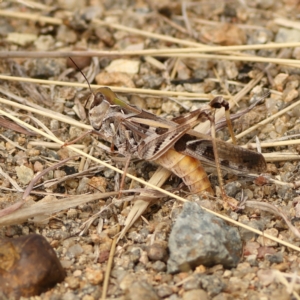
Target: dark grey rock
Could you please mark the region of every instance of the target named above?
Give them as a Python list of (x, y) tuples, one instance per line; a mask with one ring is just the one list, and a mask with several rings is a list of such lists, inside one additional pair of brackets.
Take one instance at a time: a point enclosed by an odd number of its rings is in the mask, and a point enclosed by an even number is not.
[(268, 255), (266, 256), (267, 260), (268, 260), (272, 263), (282, 263), (283, 261), (283, 253), (281, 252), (277, 252), (277, 253), (272, 255)]
[(235, 267), (239, 262), (242, 250), (242, 242), (237, 228), (228, 226), (223, 220), (209, 213), (202, 209), (195, 203), (188, 202), (184, 204), (182, 213), (178, 217), (171, 232), (168, 244), (170, 255), (168, 262), (168, 273), (175, 273), (181, 271), (187, 271), (194, 268), (199, 265), (212, 266), (212, 265), (221, 264), (226, 268)]
[(229, 196), (234, 198), (235, 197), (237, 193), (241, 191), (241, 183), (240, 183), (236, 181), (228, 183), (224, 186), (226, 194)]

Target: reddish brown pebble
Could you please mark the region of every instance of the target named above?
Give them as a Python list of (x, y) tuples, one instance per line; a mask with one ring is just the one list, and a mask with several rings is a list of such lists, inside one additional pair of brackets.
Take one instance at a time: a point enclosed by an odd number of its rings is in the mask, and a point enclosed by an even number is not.
[(7, 238), (0, 240), (0, 289), (7, 297), (11, 298), (28, 297), (41, 294), (51, 288), (57, 283), (63, 281), (65, 277), (65, 272), (60, 263), (53, 249), (43, 236), (35, 234), (24, 236), (18, 238), (12, 239)]
[[(81, 56), (83, 57), (79, 56), (81, 57), (72, 57), (73, 61), (76, 63), (77, 67), (81, 70), (90, 65), (91, 61), (91, 57)], [(67, 60), (67, 67), (73, 68), (76, 69), (76, 67), (72, 61), (71, 61), (69, 57)], [(74, 51), (82, 51), (82, 49), (74, 49)]]

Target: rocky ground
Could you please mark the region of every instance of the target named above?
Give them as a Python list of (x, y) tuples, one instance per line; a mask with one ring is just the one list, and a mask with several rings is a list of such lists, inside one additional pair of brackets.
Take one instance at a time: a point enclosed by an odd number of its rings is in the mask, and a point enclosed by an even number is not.
[[(197, 1), (193, 2), (171, 1), (58, 1), (25, 1), (4, 1), (0, 3), (1, 69), (0, 104), (0, 209), (15, 207), (15, 211), (0, 211), (0, 279), (20, 263), (20, 272), (11, 282), (24, 282), (44, 267), (43, 261), (54, 260), (51, 250), (48, 258), (21, 264), (22, 251), (32, 254), (46, 244), (43, 239), (25, 249), (24, 238), (33, 233), (41, 235), (48, 241), (62, 265), (60, 282), (47, 291), (27, 299), (171, 299), (300, 299), (299, 265), (300, 235), (298, 231), (300, 212), (298, 192), (299, 170), (299, 110), (300, 6), (298, 1)], [(269, 95), (251, 110), (243, 113), (234, 122), (234, 131), (238, 138), (238, 144), (261, 150), (267, 162), (266, 170), (261, 174), (240, 176), (229, 170), (223, 173), (226, 193), (239, 201), (244, 200), (243, 209), (236, 210), (224, 206), (215, 170), (207, 167), (216, 197), (192, 195), (176, 176), (172, 176), (162, 185), (163, 189), (175, 193), (174, 198), (153, 192), (151, 200), (141, 202), (148, 207), (120, 240), (116, 239), (139, 202), (142, 184), (126, 177), (123, 189), (132, 191), (118, 199), (122, 178), (120, 174), (92, 160), (88, 155), (124, 170), (124, 161), (111, 151), (110, 143), (89, 134), (67, 149), (60, 144), (74, 139), (90, 129), (85, 103), (90, 91), (83, 76), (67, 57), (72, 56), (90, 84), (111, 87), (121, 99), (168, 120), (199, 108), (219, 94), (231, 103), (233, 113), (242, 112), (268, 91)], [(158, 168), (155, 163), (135, 158), (129, 165), (127, 173), (148, 181)], [(224, 128), (216, 133), (221, 140), (229, 140), (229, 130)], [(5, 299), (18, 299), (21, 294), (9, 295), (0, 295)], [(228, 153), (228, 163), (241, 153)], [(76, 148), (87, 154), (74, 157)], [(14, 256), (14, 263), (8, 264), (5, 258)], [(88, 57), (86, 51), (102, 51)], [(218, 213), (220, 217), (208, 213), (205, 209)], [(24, 121), (22, 127), (16, 125), (17, 120)], [(14, 246), (8, 242), (21, 238)], [(176, 198), (181, 197), (190, 201), (185, 203)], [(206, 133), (205, 123), (199, 126)], [(273, 43), (285, 43), (275, 48)], [(217, 46), (229, 47), (222, 51)], [(79, 50), (83, 56), (75, 57)]]

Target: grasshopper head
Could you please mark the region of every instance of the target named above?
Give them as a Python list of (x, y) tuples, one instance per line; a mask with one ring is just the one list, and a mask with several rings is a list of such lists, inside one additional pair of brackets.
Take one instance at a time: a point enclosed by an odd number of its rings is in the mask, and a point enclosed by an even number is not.
[(91, 126), (96, 130), (100, 130), (102, 125), (102, 122), (110, 107), (110, 103), (106, 100), (106, 98), (102, 92), (98, 90), (94, 93), (96, 94), (91, 94), (91, 95), (88, 101), (89, 101), (90, 105), (89, 112), (89, 118)]

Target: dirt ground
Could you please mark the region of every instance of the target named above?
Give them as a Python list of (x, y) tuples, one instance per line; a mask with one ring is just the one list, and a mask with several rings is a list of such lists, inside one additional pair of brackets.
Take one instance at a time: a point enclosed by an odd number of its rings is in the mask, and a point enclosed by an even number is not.
[[(64, 280), (42, 294), (22, 299), (85, 299), (215, 299), (300, 299), (299, 255), (300, 247), (299, 157), (300, 25), (300, 2), (295, 0), (217, 1), (103, 1), (99, 0), (81, 1), (0, 1), (0, 82), (0, 276), (4, 276), (3, 248), (1, 242), (35, 233), (46, 238), (60, 261), (66, 275)], [(87, 81), (93, 89), (107, 85), (123, 100), (167, 121), (204, 107), (216, 96), (221, 96), (230, 103), (232, 114), (239, 114), (232, 122), (238, 145), (263, 152), (267, 165), (262, 174), (236, 174), (231, 166), (242, 150), (227, 151), (226, 163), (230, 167), (222, 174), (226, 193), (238, 201), (244, 200), (243, 209), (234, 209), (223, 204), (215, 168), (206, 167), (214, 192), (213, 196), (192, 195), (179, 178), (162, 170), (153, 162), (133, 156), (126, 173), (138, 178), (125, 178), (105, 164), (124, 170), (130, 146), (122, 150), (113, 148), (111, 141), (89, 133), (68, 147), (60, 147), (67, 141), (72, 141), (91, 129), (86, 101), (91, 94)], [(243, 248), (238, 262), (233, 268), (220, 263), (201, 263), (170, 273), (169, 261), (173, 251), (170, 245), (170, 234), (182, 211), (183, 203), (180, 198), (188, 199), (229, 219), (225, 223), (238, 230)], [(152, 182), (175, 195), (164, 195), (153, 189), (145, 195), (144, 185), (139, 179)], [(230, 137), (228, 127), (222, 126), (217, 132), (217, 138), (227, 141)], [(203, 121), (195, 128), (209, 135), (210, 123)], [(129, 221), (142, 208), (146, 211), (132, 225)], [(26, 271), (33, 275), (40, 265), (29, 265)], [(222, 121), (223, 109), (216, 113), (216, 121)], [(260, 97), (262, 102), (248, 109)], [(20, 299), (19, 294), (6, 299)], [(118, 197), (120, 189), (127, 192)], [(117, 112), (111, 117), (117, 121)], [(125, 236), (117, 239), (121, 231)]]

